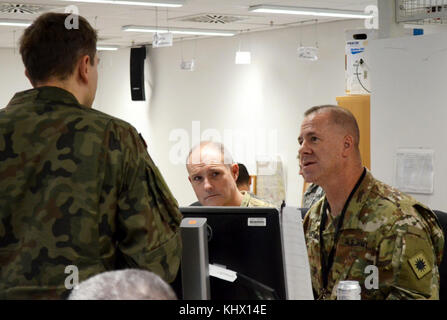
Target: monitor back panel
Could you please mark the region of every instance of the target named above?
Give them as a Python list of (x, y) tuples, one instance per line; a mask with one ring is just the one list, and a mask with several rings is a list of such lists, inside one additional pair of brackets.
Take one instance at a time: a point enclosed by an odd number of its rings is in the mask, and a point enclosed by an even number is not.
[[(282, 244), (278, 210), (271, 208), (250, 208), (228, 207), (185, 207), (180, 209), (185, 217), (207, 217), (208, 234), (209, 263), (224, 266), (228, 269), (242, 274), (275, 290), (278, 298), (286, 299), (285, 279)], [(211, 299), (256, 299), (252, 292), (236, 281), (232, 283), (211, 276)]]

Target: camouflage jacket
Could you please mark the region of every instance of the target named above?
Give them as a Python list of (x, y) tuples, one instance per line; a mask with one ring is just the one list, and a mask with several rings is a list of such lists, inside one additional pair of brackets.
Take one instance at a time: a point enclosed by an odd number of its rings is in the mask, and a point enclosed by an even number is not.
[(176, 277), (181, 255), (181, 244), (179, 234), (180, 214), (177, 203), (147, 151), (144, 141), (130, 124), (101, 112), (80, 105), (71, 93), (55, 87), (41, 87), (16, 94), (5, 109), (0, 110), (0, 298), (6, 299), (63, 298), (69, 293), (65, 286), (65, 268), (69, 265), (77, 266), (80, 281), (104, 271), (129, 267), (152, 270), (168, 282)]
[(242, 193), (243, 197), (240, 207), (274, 207), (276, 206), (266, 201), (257, 198), (248, 192), (246, 191), (239, 191)]
[(302, 207), (305, 208), (310, 208), (324, 196), (324, 192), (322, 188), (316, 184), (312, 183), (306, 190), (304, 194), (303, 195), (303, 200)]
[[(324, 296), (320, 247), (320, 225), (324, 203), (327, 197), (323, 198), (309, 210), (304, 220), (304, 229), (311, 271), (313, 289), (316, 298), (336, 299), (336, 287), (340, 280), (358, 280), (361, 286), (362, 299), (439, 299), (439, 269), (444, 243), (443, 233), (433, 212), (421, 203), (374, 178), (368, 171), (353, 196), (347, 208), (337, 244), (332, 267), (329, 273), (327, 290), (329, 295)], [(335, 223), (339, 220), (331, 218), (322, 234), (325, 246), (323, 253), (326, 260), (334, 243)], [(377, 266), (376, 272), (368, 266)], [(378, 277), (374, 285), (374, 276)]]

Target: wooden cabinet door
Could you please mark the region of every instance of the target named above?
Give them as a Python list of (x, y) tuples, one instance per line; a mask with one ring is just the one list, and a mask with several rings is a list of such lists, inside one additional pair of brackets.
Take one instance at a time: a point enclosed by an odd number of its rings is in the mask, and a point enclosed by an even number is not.
[(338, 105), (352, 112), (356, 119), (359, 127), (360, 133), (360, 139), (359, 146), (363, 164), (366, 167), (371, 171), (370, 162), (371, 164), (370, 145), (370, 95), (348, 95), (350, 96), (335, 97)]

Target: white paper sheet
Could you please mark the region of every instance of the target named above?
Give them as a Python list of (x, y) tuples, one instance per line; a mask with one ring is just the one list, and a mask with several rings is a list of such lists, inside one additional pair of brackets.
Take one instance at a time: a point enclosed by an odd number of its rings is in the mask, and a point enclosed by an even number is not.
[(285, 261), (288, 298), (290, 300), (314, 300), (311, 281), (309, 264), (302, 223), (301, 213), (297, 207), (284, 207), (282, 215), (282, 227)]
[(397, 149), (396, 154), (395, 181), (396, 188), (404, 192), (413, 193), (432, 194), (434, 187), (434, 151), (430, 149), (418, 149)]
[(231, 282), (234, 282), (237, 278), (237, 274), (236, 272), (222, 267), (217, 265), (209, 264), (209, 275), (224, 280)]

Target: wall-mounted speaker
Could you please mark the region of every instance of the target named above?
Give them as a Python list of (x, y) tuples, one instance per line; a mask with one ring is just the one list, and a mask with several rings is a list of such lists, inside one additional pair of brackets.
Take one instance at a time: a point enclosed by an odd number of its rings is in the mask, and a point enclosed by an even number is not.
[(144, 78), (144, 63), (146, 56), (146, 47), (144, 46), (139, 48), (131, 48), (130, 59), (130, 80), (131, 96), (133, 101), (145, 101)]

